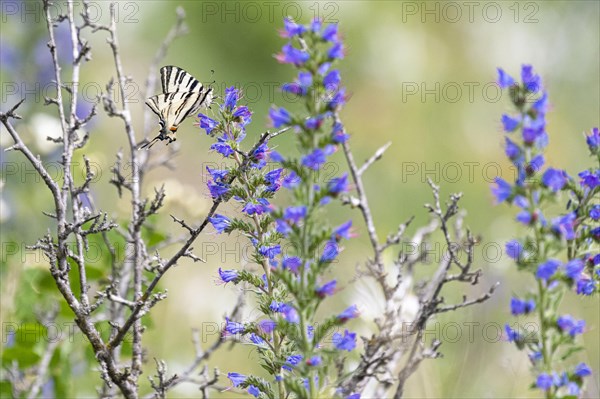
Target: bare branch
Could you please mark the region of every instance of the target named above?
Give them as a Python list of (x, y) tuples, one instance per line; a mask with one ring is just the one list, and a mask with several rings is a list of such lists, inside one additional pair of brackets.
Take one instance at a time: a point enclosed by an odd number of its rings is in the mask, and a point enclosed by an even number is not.
[(386, 150), (390, 147), (392, 143), (388, 142), (383, 146), (378, 149), (373, 156), (372, 156), (367, 160), (365, 162), (357, 172), (357, 173), (360, 177), (373, 163), (382, 158), (382, 157)]
[(184, 220), (179, 219), (173, 215), (172, 214), (170, 215), (174, 222), (175, 222), (179, 224), (184, 228), (191, 234), (194, 232), (194, 229), (187, 224)]

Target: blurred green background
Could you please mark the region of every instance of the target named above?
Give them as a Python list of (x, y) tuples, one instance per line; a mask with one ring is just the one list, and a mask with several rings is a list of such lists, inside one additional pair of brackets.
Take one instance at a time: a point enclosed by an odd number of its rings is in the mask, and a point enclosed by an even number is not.
[[(542, 77), (550, 96), (548, 163), (574, 174), (590, 165), (582, 133), (599, 124), (600, 94), (600, 3), (594, 1), (494, 2), (307, 1), (294, 2), (118, 1), (117, 6), (122, 59), (126, 73), (132, 77), (129, 93), (137, 137), (157, 132), (156, 119), (144, 128), (144, 83), (155, 51), (175, 20), (175, 7), (181, 5), (185, 10), (190, 33), (173, 44), (162, 64), (177, 64), (207, 83), (214, 79), (217, 93), (232, 84), (241, 86), (254, 113), (248, 136), (249, 143), (267, 128), (267, 114), (270, 103), (295, 107), (276, 88), (293, 77), (294, 69), (276, 62), (273, 56), (285, 42), (276, 34), (287, 14), (304, 23), (318, 15), (328, 22), (339, 22), (348, 53), (340, 68), (351, 98), (342, 113), (357, 160), (364, 160), (388, 140), (393, 144), (384, 157), (365, 176), (380, 239), (414, 214), (415, 226), (428, 218), (421, 204), (432, 199), (425, 177), (441, 185), (443, 194), (462, 191), (467, 225), (483, 239), (474, 256), (486, 275), (479, 287), (460, 287), (447, 297), (480, 294), (496, 281), (501, 283), (493, 298), (484, 304), (439, 318), (428, 336), (447, 340), (441, 348), (445, 358), (425, 362), (409, 382), (405, 397), (509, 397), (540, 396), (527, 388), (531, 380), (526, 356), (496, 336), (503, 323), (513, 321), (507, 306), (511, 293), (523, 293), (534, 284), (529, 275), (521, 274), (496, 250), (523, 229), (514, 222), (514, 211), (505, 206), (494, 206), (488, 185), (497, 174), (510, 179), (514, 173), (504, 158), (500, 115), (511, 110), (509, 100), (492, 84), (499, 66), (518, 78), (521, 64), (530, 63)], [(153, 374), (153, 357), (167, 360), (170, 371), (180, 370), (192, 360), (191, 328), (200, 328), (206, 347), (213, 342), (215, 329), (235, 301), (235, 287), (214, 285), (218, 267), (239, 268), (247, 265), (240, 252), (247, 243), (241, 236), (221, 237), (210, 233), (199, 238), (194, 250), (208, 261), (205, 265), (182, 261), (162, 282), (170, 297), (156, 306), (153, 326), (146, 335), (149, 364), (146, 374)], [(43, 106), (43, 93), (51, 79), (41, 7), (32, 2), (2, 2), (2, 110), (8, 108), (29, 91), (17, 129), (50, 166), (61, 154), (43, 139), (57, 129), (55, 109)], [(2, 152), (1, 212), (2, 230), (2, 323), (8, 322), (36, 308), (25, 308), (17, 283), (26, 269), (45, 267), (40, 255), (23, 248), (44, 234), (51, 223), (40, 212), (50, 210), (49, 195), (20, 154)], [(221, 159), (205, 152), (211, 141), (189, 119), (179, 128), (174, 170), (160, 169), (148, 175), (144, 189), (151, 196), (153, 188), (164, 184), (167, 194), (165, 210), (153, 220), (155, 228), (177, 236), (183, 233), (167, 215), (173, 214), (189, 222), (201, 220), (211, 204), (205, 182), (205, 165), (217, 166)], [(101, 109), (91, 128), (90, 144), (75, 157), (86, 154), (99, 169), (93, 192), (95, 206), (119, 218), (129, 210), (128, 197), (120, 199), (109, 180), (115, 152), (127, 143), (119, 120), (110, 120)], [(599, 397), (599, 300), (570, 295), (565, 298), (564, 309), (587, 320), (588, 330), (581, 340), (587, 349), (578, 356), (595, 370), (588, 382), (586, 397)], [(89, 35), (94, 59), (82, 69), (83, 99), (87, 106), (115, 73), (104, 33)], [(361, 281), (349, 285), (327, 309), (339, 309), (349, 303), (362, 304), (363, 319), (350, 326), (367, 335), (381, 300), (370, 281)], [(357, 211), (351, 214), (360, 236), (347, 245), (336, 268), (336, 276), (348, 284), (356, 265), (370, 255), (366, 232)], [(256, 354), (241, 346), (218, 352), (211, 364), (227, 371), (249, 372), (257, 370)], [(78, 369), (74, 389), (78, 397), (93, 395), (98, 378)], [(295, 150), (291, 133), (274, 141), (281, 152)], [(336, 154), (326, 173), (342, 173), (345, 167), (341, 154)], [(108, 20), (108, 2), (92, 2), (102, 23)], [(330, 216), (333, 224), (348, 218), (348, 209), (334, 207)], [(188, 386), (176, 390), (172, 397), (195, 397), (198, 392)], [(3, 149), (12, 143), (3, 127), (0, 142)], [(151, 149), (154, 154), (167, 153), (160, 143)], [(434, 270), (434, 262), (423, 266), (424, 275)], [(256, 315), (251, 303), (246, 313), (249, 320)], [(171, 246), (160, 253), (165, 257), (175, 250)], [(224, 392), (220, 397), (238, 397), (232, 392)], [(4, 244), (18, 243), (16, 252)], [(25, 294), (35, 296), (39, 291), (34, 288)], [(5, 6), (16, 3), (17, 10)]]

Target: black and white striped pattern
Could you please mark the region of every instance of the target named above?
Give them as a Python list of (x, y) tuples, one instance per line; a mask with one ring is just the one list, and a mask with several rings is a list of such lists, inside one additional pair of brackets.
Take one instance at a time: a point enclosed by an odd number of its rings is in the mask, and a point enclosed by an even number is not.
[(143, 145), (141, 148), (150, 148), (153, 144), (159, 140), (169, 140), (169, 143), (176, 140), (175, 135), (180, 123), (187, 117), (192, 115), (201, 107), (207, 108), (210, 104), (212, 100), (212, 88), (204, 87), (198, 80), (181, 68), (174, 66), (165, 66), (160, 69), (162, 87), (163, 93), (158, 95), (153, 96), (147, 99), (146, 103), (154, 113), (158, 115), (161, 128), (159, 135), (149, 142)]

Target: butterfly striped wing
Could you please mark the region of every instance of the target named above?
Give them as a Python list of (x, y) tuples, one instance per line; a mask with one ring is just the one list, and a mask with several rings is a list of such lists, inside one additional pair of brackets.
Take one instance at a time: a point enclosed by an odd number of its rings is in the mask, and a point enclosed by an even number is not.
[(191, 92), (202, 91), (203, 85), (189, 73), (179, 67), (173, 66), (165, 66), (160, 69), (162, 88), (164, 94), (182, 92)]
[(163, 93), (158, 95), (153, 96), (147, 99), (146, 103), (149, 107), (159, 118), (159, 122), (161, 126), (160, 134), (149, 143), (144, 146), (148, 148), (157, 140), (166, 140), (173, 141), (179, 124), (187, 117), (191, 115), (201, 107), (209, 107), (213, 97), (212, 88), (204, 87), (198, 80), (181, 68), (174, 66), (166, 66), (160, 69), (161, 77), (161, 81)]
[(195, 92), (174, 92), (161, 94), (148, 98), (146, 102), (150, 109), (160, 117), (167, 129), (172, 127), (177, 128), (180, 123), (187, 117), (191, 115), (198, 110), (202, 106), (206, 107), (212, 102), (212, 89)]

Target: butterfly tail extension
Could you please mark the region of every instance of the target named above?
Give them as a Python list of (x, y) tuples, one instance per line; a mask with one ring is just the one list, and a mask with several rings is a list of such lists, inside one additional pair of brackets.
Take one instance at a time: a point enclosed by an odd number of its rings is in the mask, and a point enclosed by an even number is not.
[(159, 134), (158, 136), (151, 140), (139, 146), (138, 149), (139, 150), (145, 149), (148, 150), (157, 142), (162, 139), (161, 135)]

